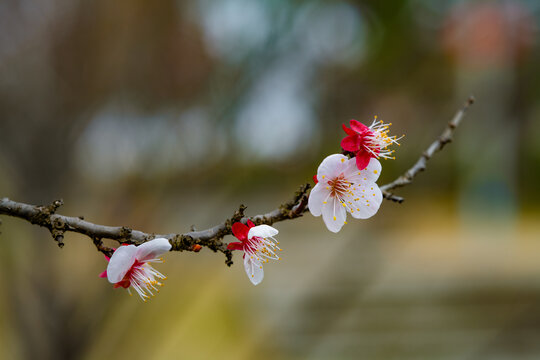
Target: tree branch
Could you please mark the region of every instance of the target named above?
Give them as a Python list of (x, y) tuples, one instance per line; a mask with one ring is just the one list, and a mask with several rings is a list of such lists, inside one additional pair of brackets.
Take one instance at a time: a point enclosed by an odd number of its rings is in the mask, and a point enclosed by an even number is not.
[(74, 232), (89, 236), (98, 250), (107, 256), (111, 256), (114, 249), (104, 246), (102, 240), (107, 239), (115, 240), (122, 244), (140, 244), (155, 238), (163, 237), (169, 240), (174, 251), (200, 251), (201, 247), (206, 247), (216, 252), (222, 252), (226, 257), (226, 264), (230, 266), (232, 262), (232, 252), (227, 249), (227, 244), (222, 241), (225, 236), (232, 234), (232, 225), (236, 222), (241, 221), (246, 223), (249, 218), (256, 224), (271, 224), (288, 219), (292, 219), (302, 216), (307, 204), (307, 194), (310, 188), (310, 184), (304, 184), (299, 189), (292, 200), (282, 205), (278, 208), (268, 213), (248, 218), (244, 216), (245, 206), (241, 205), (231, 218), (209, 229), (198, 231), (193, 231), (183, 234), (161, 234), (147, 233), (126, 227), (117, 227), (100, 225), (89, 222), (80, 217), (72, 217), (56, 214), (56, 210), (63, 204), (62, 200), (57, 200), (47, 206), (36, 206), (13, 201), (6, 198), (0, 199), (0, 215), (7, 215), (23, 219), (31, 223), (48, 229), (59, 246), (63, 247), (64, 232)]
[[(269, 213), (248, 217), (244, 213), (246, 208), (243, 204), (224, 222), (206, 230), (188, 232), (184, 234), (162, 234), (146, 233), (123, 226), (119, 227), (107, 226), (96, 224), (86, 221), (81, 217), (72, 217), (56, 214), (57, 209), (63, 204), (62, 200), (57, 200), (47, 206), (38, 206), (15, 202), (6, 198), (0, 199), (0, 215), (7, 215), (23, 219), (31, 223), (48, 229), (59, 247), (63, 247), (64, 233), (73, 232), (89, 236), (98, 250), (109, 257), (115, 249), (107, 247), (103, 244), (103, 239), (115, 240), (121, 244), (140, 244), (155, 238), (162, 237), (167, 239), (171, 242), (173, 251), (189, 251), (198, 252), (202, 247), (206, 247), (214, 251), (223, 253), (226, 257), (226, 263), (229, 267), (232, 263), (232, 252), (227, 249), (227, 244), (222, 240), (226, 236), (232, 234), (232, 225), (239, 221), (246, 223), (248, 219), (253, 221), (256, 225), (265, 224), (270, 225), (274, 223), (300, 217), (307, 211), (308, 196), (310, 184), (306, 183), (300, 187), (292, 199)], [(427, 161), (432, 157), (435, 152), (439, 151), (452, 140), (453, 132), (460, 123), (470, 105), (474, 103), (474, 98), (470, 97), (463, 107), (459, 110), (438, 139), (432, 143), (415, 164), (405, 173), (392, 182), (380, 187), (386, 199), (401, 203), (404, 199), (393, 194), (389, 191), (409, 184), (419, 172), (425, 170)]]
[(462, 107), (455, 115), (452, 120), (448, 122), (447, 126), (437, 140), (434, 141), (422, 154), (415, 164), (402, 175), (392, 182), (379, 187), (383, 193), (384, 198), (400, 203), (405, 200), (401, 197), (397, 196), (389, 191), (406, 185), (411, 183), (417, 174), (425, 170), (427, 163), (435, 153), (443, 149), (445, 145), (452, 141), (454, 131), (459, 125), (469, 107), (473, 104), (475, 100), (471, 95)]

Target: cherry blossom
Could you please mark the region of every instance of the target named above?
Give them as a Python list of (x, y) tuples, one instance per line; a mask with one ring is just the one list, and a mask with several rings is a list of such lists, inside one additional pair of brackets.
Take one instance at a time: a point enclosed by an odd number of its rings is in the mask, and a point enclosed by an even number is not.
[(134, 289), (145, 302), (150, 296), (154, 296), (154, 291), (159, 292), (158, 286), (163, 286), (157, 279), (167, 279), (164, 275), (152, 267), (151, 263), (159, 263), (164, 261), (159, 257), (171, 249), (171, 245), (167, 239), (163, 238), (158, 238), (137, 246), (133, 245), (122, 246), (115, 250), (111, 258), (106, 258), (109, 262), (107, 270), (100, 274), (100, 277), (106, 278), (117, 288), (121, 287), (127, 289), (131, 296), (130, 286)]
[(311, 214), (315, 216), (322, 216), (324, 222), (329, 230), (338, 233), (346, 221), (347, 211), (355, 218), (364, 219), (371, 217), (377, 212), (383, 199), (382, 193), (376, 183), (381, 171), (381, 164), (377, 159), (371, 158), (368, 165), (362, 170), (358, 170), (355, 158), (348, 159), (345, 155), (333, 154), (324, 159), (318, 169), (316, 177), (317, 181), (309, 196), (308, 205)]
[(273, 237), (278, 234), (278, 230), (268, 225), (260, 225), (256, 226), (251, 220), (248, 220), (246, 225), (240, 222), (233, 223), (232, 232), (239, 242), (233, 242), (228, 244), (228, 249), (233, 250), (240, 250), (244, 251), (243, 260), (244, 258), (244, 266), (247, 276), (254, 285), (258, 285), (264, 278), (263, 264), (271, 260), (281, 260), (277, 253), (282, 250), (276, 245), (280, 243)]
[(342, 124), (343, 130), (348, 134), (341, 142), (341, 146), (344, 150), (355, 154), (357, 169), (362, 170), (368, 166), (371, 158), (395, 159), (392, 155), (395, 151), (387, 149), (391, 144), (401, 145), (397, 142), (404, 136), (399, 137), (388, 137), (389, 127), (391, 124), (386, 124), (382, 121), (378, 121), (376, 116), (373, 123), (368, 127), (356, 120), (350, 120), (350, 128), (347, 128), (345, 124)]

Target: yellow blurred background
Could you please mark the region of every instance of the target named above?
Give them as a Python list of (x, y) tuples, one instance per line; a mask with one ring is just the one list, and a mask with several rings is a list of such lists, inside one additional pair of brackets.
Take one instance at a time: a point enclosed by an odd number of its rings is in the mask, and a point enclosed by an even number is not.
[(374, 114), (392, 124), (392, 134), (406, 134), (395, 161), (385, 161), (379, 184), (388, 183), (411, 166), (471, 93), (478, 99), (456, 132), (456, 140), (435, 157), (413, 183), (397, 192), (406, 199), (403, 205), (385, 201), (376, 217), (363, 221), (350, 221), (338, 235), (328, 232), (321, 219), (310, 216), (277, 224), (284, 260), (265, 265), (266, 279), (256, 288), (248, 281), (237, 253), (232, 268), (226, 268), (223, 256), (204, 249), (199, 253), (169, 253), (158, 269), (169, 277), (159, 295), (146, 304), (97, 276), (108, 264), (88, 238), (68, 233), (63, 250), (58, 248), (47, 231), (4, 215), (0, 230), (0, 359), (540, 359), (540, 192), (536, 189), (540, 179), (540, 49), (539, 45), (540, 5), (537, 0), (463, 1), (454, 0), (356, 1), (295, 1), (275, 0), (129, 1), (3, 0), (0, 4), (0, 196), (34, 204), (47, 204), (60, 197), (66, 203), (58, 212), (106, 225), (122, 225), (147, 232), (166, 233), (208, 228), (228, 218), (242, 202), (250, 216), (270, 211), (289, 199), (300, 184), (309, 181), (324, 156), (340, 151), (341, 124), (353, 118), (369, 124)]

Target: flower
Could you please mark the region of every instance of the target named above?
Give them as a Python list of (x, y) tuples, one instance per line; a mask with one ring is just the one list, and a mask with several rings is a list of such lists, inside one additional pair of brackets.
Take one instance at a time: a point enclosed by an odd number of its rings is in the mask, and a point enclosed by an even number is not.
[(235, 237), (238, 238), (239, 242), (233, 242), (228, 244), (228, 249), (233, 250), (243, 250), (244, 267), (249, 279), (254, 285), (258, 285), (264, 278), (263, 264), (268, 262), (270, 259), (275, 260), (281, 260), (277, 253), (282, 250), (276, 245), (280, 243), (272, 236), (278, 235), (278, 230), (268, 225), (260, 225), (256, 226), (251, 220), (248, 220), (246, 225), (240, 222), (233, 223), (232, 230)]
[(404, 136), (399, 137), (390, 137), (387, 135), (389, 131), (388, 129), (391, 124), (386, 124), (382, 121), (377, 121), (377, 117), (375, 117), (373, 123), (368, 127), (356, 120), (350, 120), (350, 129), (344, 124), (342, 124), (343, 130), (348, 134), (341, 142), (341, 146), (344, 150), (355, 154), (357, 167), (360, 170), (364, 170), (369, 163), (371, 158), (395, 159), (392, 155), (395, 150), (389, 150), (388, 147), (393, 144), (401, 145), (397, 142)]
[(324, 159), (317, 170), (317, 183), (309, 195), (308, 206), (311, 213), (315, 216), (322, 215), (324, 222), (329, 230), (333, 232), (338, 232), (346, 222), (347, 211), (355, 218), (364, 219), (371, 217), (377, 212), (382, 201), (382, 193), (376, 183), (381, 171), (381, 163), (376, 159), (371, 158), (364, 170), (357, 170), (354, 158), (349, 159), (345, 156), (340, 154), (333, 154)]
[(164, 275), (154, 269), (150, 263), (155, 262), (164, 262), (158, 257), (167, 252), (171, 249), (171, 245), (167, 239), (163, 238), (158, 238), (137, 246), (133, 245), (122, 246), (115, 251), (110, 259), (106, 258), (109, 262), (107, 269), (99, 277), (106, 277), (108, 281), (114, 284), (114, 288), (122, 287), (127, 289), (131, 296), (130, 285), (134, 289), (145, 302), (150, 296), (154, 296), (153, 291), (159, 292), (158, 286), (163, 286), (157, 279), (167, 279)]

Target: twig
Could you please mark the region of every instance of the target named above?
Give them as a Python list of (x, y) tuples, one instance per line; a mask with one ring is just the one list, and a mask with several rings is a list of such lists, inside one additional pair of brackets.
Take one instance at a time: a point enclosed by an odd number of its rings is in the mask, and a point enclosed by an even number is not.
[[(253, 221), (256, 225), (265, 224), (271, 225), (274, 223), (300, 217), (307, 211), (308, 196), (310, 185), (305, 183), (298, 190), (291, 201), (285, 203), (278, 208), (268, 213), (249, 217), (244, 216), (246, 208), (243, 204), (234, 212), (233, 216), (222, 223), (208, 229), (199, 231), (193, 231), (183, 234), (159, 234), (147, 233), (129, 228), (124, 226), (120, 227), (106, 226), (92, 223), (87, 221), (82, 217), (72, 217), (56, 214), (57, 209), (63, 204), (62, 200), (57, 200), (47, 206), (38, 206), (15, 202), (6, 198), (0, 199), (0, 215), (7, 215), (23, 219), (31, 223), (48, 229), (60, 248), (64, 245), (63, 239), (66, 232), (73, 232), (85, 235), (91, 238), (98, 251), (110, 257), (115, 249), (104, 246), (103, 239), (111, 239), (123, 244), (140, 244), (155, 238), (162, 237), (167, 239), (171, 242), (173, 251), (189, 251), (198, 252), (202, 247), (206, 247), (214, 251), (223, 253), (226, 257), (226, 264), (230, 266), (232, 262), (232, 254), (223, 240), (225, 236), (232, 234), (232, 225), (239, 221), (246, 223), (248, 219)], [(473, 104), (474, 100), (471, 96), (463, 107), (459, 110), (438, 139), (432, 143), (415, 164), (404, 174), (392, 182), (380, 187), (386, 199), (401, 203), (404, 199), (388, 191), (410, 184), (419, 172), (425, 170), (427, 161), (446, 144), (451, 141), (454, 130), (459, 124), (469, 106)]]
[(0, 215), (7, 215), (23, 219), (31, 223), (48, 229), (61, 248), (63, 244), (64, 232), (74, 232), (89, 236), (98, 250), (109, 257), (114, 249), (104, 246), (102, 240), (107, 239), (115, 240), (122, 244), (140, 244), (158, 237), (168, 238), (172, 245), (172, 250), (179, 251), (200, 251), (201, 247), (206, 247), (216, 252), (223, 252), (226, 257), (226, 264), (230, 266), (232, 262), (232, 253), (227, 248), (227, 244), (222, 241), (225, 236), (232, 234), (232, 225), (239, 221), (246, 223), (249, 218), (256, 224), (270, 224), (288, 219), (292, 219), (302, 216), (307, 203), (307, 194), (311, 185), (303, 184), (292, 200), (284, 204), (279, 208), (268, 213), (248, 218), (244, 216), (245, 206), (241, 205), (231, 218), (220, 224), (206, 230), (189, 232), (184, 234), (159, 234), (147, 233), (126, 227), (117, 227), (100, 225), (86, 221), (79, 217), (72, 217), (56, 214), (56, 210), (63, 202), (58, 199), (48, 206), (36, 206), (13, 201), (6, 198), (0, 199)]
[(438, 139), (434, 141), (420, 157), (414, 165), (402, 175), (392, 182), (379, 187), (383, 193), (384, 198), (393, 201), (400, 203), (405, 200), (401, 197), (397, 196), (389, 191), (406, 185), (411, 183), (416, 175), (426, 169), (427, 161), (437, 152), (443, 149), (446, 144), (452, 141), (454, 131), (460, 123), (469, 107), (476, 101), (472, 95), (454, 116)]

